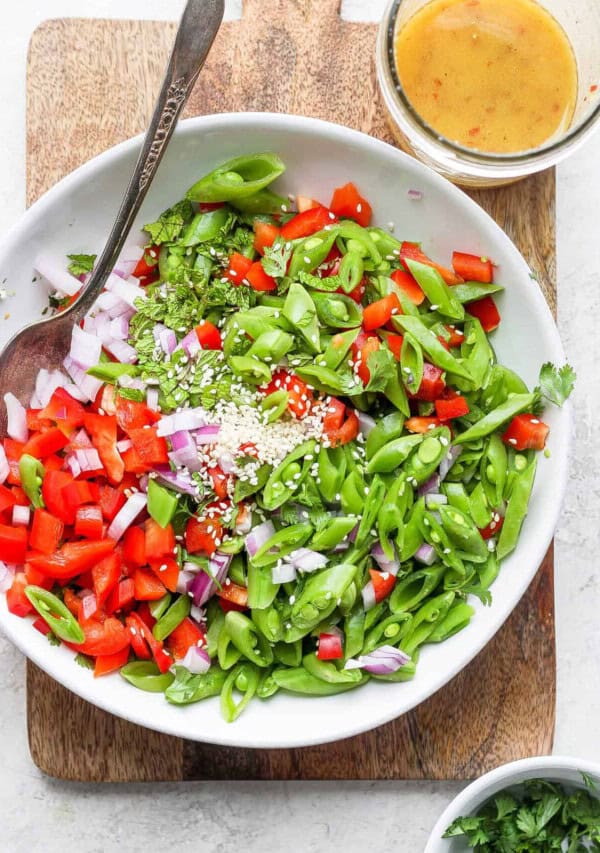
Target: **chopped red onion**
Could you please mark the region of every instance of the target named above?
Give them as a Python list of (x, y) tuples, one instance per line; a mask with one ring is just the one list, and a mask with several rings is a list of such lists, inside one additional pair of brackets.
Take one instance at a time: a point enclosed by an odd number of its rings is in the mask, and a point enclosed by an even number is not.
[(378, 564), (381, 570), (389, 573), (395, 576), (397, 575), (400, 567), (400, 562), (396, 559), (390, 559), (384, 550), (380, 543), (376, 543), (371, 550), (371, 555)]
[(218, 462), (219, 466), (224, 474), (228, 474), (232, 472), (234, 468), (234, 460), (232, 454), (229, 452), (224, 452), (219, 455)]
[(137, 353), (134, 347), (123, 340), (109, 340), (104, 342), (105, 349), (121, 363), (126, 364), (134, 364), (137, 360)]
[(30, 519), (30, 508), (27, 506), (16, 505), (13, 507), (12, 520), (13, 526), (28, 526)]
[(188, 650), (185, 656), (179, 663), (194, 674), (202, 674), (208, 671), (211, 665), (211, 660), (206, 649), (195, 646), (191, 646)]
[(189, 357), (195, 357), (202, 349), (198, 337), (194, 329), (181, 340), (180, 345)]
[(74, 454), (82, 472), (91, 471), (98, 471), (102, 470), (103, 466), (98, 453), (96, 449), (92, 447), (93, 448), (75, 449)]
[(74, 478), (77, 478), (81, 472), (81, 468), (74, 453), (66, 455), (65, 459), (65, 463), (67, 468)]
[(6, 480), (10, 472), (10, 468), (3, 445), (0, 442), (0, 484), (3, 484)]
[(294, 565), (296, 569), (305, 572), (312, 572), (324, 568), (328, 562), (328, 558), (324, 555), (316, 551), (302, 547), (290, 553), (286, 559)]
[(72, 438), (70, 442), (71, 446), (75, 449), (92, 448), (93, 444), (88, 434), (84, 428), (81, 428)]
[[(170, 436), (176, 433), (183, 431), (199, 430), (204, 427), (205, 421), (206, 413), (201, 407), (190, 408), (161, 417), (157, 426), (157, 434), (159, 437)], [(219, 427), (210, 427), (218, 431)]]
[(187, 594), (191, 583), (194, 579), (195, 575), (190, 572), (184, 570), (180, 570), (177, 581), (176, 590), (179, 593), (183, 595)]
[(111, 273), (108, 278), (105, 286), (108, 291), (113, 293), (130, 306), (135, 309), (136, 300), (140, 299), (145, 302), (147, 296), (143, 288), (139, 286), (136, 279), (132, 279), (124, 280), (115, 274)]
[(385, 675), (393, 673), (397, 671), (410, 661), (411, 657), (401, 650), (389, 645), (384, 645), (365, 655), (362, 655), (355, 659), (351, 659), (346, 662), (344, 669), (349, 670), (357, 669), (361, 668), (370, 673), (376, 675)]
[(220, 425), (206, 425), (196, 431), (194, 437), (197, 444), (210, 444), (215, 442), (219, 434), (220, 429)]
[(373, 582), (369, 581), (362, 590), (361, 594), (362, 596), (364, 606), (367, 611), (371, 609), (375, 606), (376, 602), (376, 597)]
[(26, 442), (29, 435), (27, 424), (26, 410), (13, 393), (9, 392), (4, 395), (4, 400), (7, 412), (7, 432), (10, 437), (21, 442)]
[(136, 492), (131, 495), (112, 521), (107, 532), (108, 537), (118, 541), (139, 515), (146, 507), (147, 503), (147, 496), (141, 492)]
[(272, 581), (274, 584), (278, 584), (290, 582), (296, 580), (296, 569), (293, 563), (287, 562), (279, 562), (272, 567)]
[(98, 608), (97, 605), (97, 600), (95, 595), (92, 591), (82, 597), (82, 616), (84, 620), (88, 619), (96, 613)]
[(93, 316), (89, 315), (85, 318), (83, 328), (85, 332), (94, 336), (103, 342), (112, 338), (110, 330), (110, 325), (112, 321), (109, 315), (105, 312), (100, 312)]
[(54, 290), (65, 296), (72, 296), (79, 292), (81, 288), (81, 284), (79, 280), (68, 272), (63, 261), (45, 251), (38, 254), (33, 263), (33, 267), (44, 277)]
[(348, 536), (348, 540), (352, 543), (354, 543), (359, 529), (360, 524), (358, 521), (357, 523), (353, 529), (349, 532)]
[(137, 390), (145, 392), (147, 386), (145, 381), (139, 378), (135, 377), (125, 374), (124, 374), (119, 377), (117, 381), (119, 386), (125, 388)]
[(146, 394), (146, 401), (148, 408), (152, 411), (158, 411), (159, 407), (159, 389), (155, 387), (148, 387)]
[(206, 621), (206, 613), (205, 609), (199, 607), (192, 603), (190, 611), (190, 616), (194, 621), (198, 623), (202, 623)]
[(95, 378), (87, 374), (87, 368), (72, 359), (71, 355), (67, 355), (62, 363), (75, 384), (86, 398), (86, 401), (93, 401), (96, 397), (103, 384), (102, 381)]
[(415, 201), (420, 201), (423, 197), (423, 192), (419, 190), (413, 189), (409, 189), (407, 194), (409, 199)]
[(428, 508), (435, 507), (441, 505), (446, 505), (448, 502), (447, 496), (440, 493), (428, 493), (425, 497), (425, 503)]
[(117, 442), (116, 447), (119, 453), (123, 453), (130, 449), (133, 445), (130, 439), (122, 439)]
[(7, 592), (12, 586), (16, 569), (14, 565), (3, 563), (5, 562), (0, 561), (0, 594)]
[(256, 553), (275, 533), (275, 529), (273, 523), (269, 520), (253, 528), (245, 539), (245, 545), (248, 556), (253, 557)]
[(419, 562), (430, 567), (435, 562), (437, 557), (435, 549), (430, 544), (424, 543), (419, 548), (415, 554), (415, 559)]
[(35, 393), (40, 402), (42, 407), (45, 407), (49, 402), (55, 390), (59, 387), (63, 387), (69, 382), (62, 372), (58, 370), (54, 370), (50, 372), (43, 368), (37, 374), (35, 388)]
[(70, 355), (72, 359), (86, 369), (98, 364), (100, 357), (102, 346), (101, 342), (99, 338), (81, 329), (78, 325), (74, 325), (72, 331), (72, 338), (70, 350)]
[(65, 384), (62, 386), (70, 395), (72, 397), (80, 402), (87, 402), (88, 399), (86, 394), (85, 394), (73, 383), (69, 381), (65, 381)]
[(439, 491), (440, 483), (440, 474), (434, 473), (429, 479), (419, 486), (418, 493), (419, 497), (422, 497), (430, 493), (437, 492)]
[(209, 562), (208, 571), (200, 571), (194, 578), (189, 588), (196, 606), (201, 606), (209, 600), (217, 589), (217, 584), (222, 585), (227, 575), (232, 558), (232, 555), (226, 555), (216, 552)]
[(461, 454), (463, 450), (462, 446), (455, 445), (450, 447), (447, 454), (441, 462), (439, 468), (440, 481), (443, 481), (458, 458)]
[(161, 324), (154, 328), (154, 335), (156, 343), (160, 346), (164, 353), (170, 355), (177, 348), (177, 338), (175, 332), (171, 329), (164, 326), (160, 329)]
[(366, 438), (372, 430), (376, 425), (376, 421), (372, 417), (366, 413), (358, 410), (359, 432)]
[(179, 468), (183, 467), (192, 472), (197, 472), (202, 469), (203, 464), (199, 458), (198, 449), (196, 444), (190, 432), (186, 430), (181, 430), (170, 435), (172, 449), (169, 453), (169, 457), (174, 464)]
[(166, 466), (158, 466), (154, 469), (157, 476), (157, 478), (174, 490), (178, 492), (191, 495), (193, 497), (198, 498), (199, 494), (199, 487), (194, 482), (189, 475), (184, 472), (174, 472)]
[(109, 324), (109, 331), (112, 338), (125, 341), (129, 336), (129, 320), (126, 315), (122, 315), (111, 320)]
[(341, 553), (349, 549), (350, 546), (348, 541), (343, 540), (337, 544), (333, 549), (333, 553)]
[(131, 313), (131, 306), (115, 293), (105, 291), (97, 299), (94, 307), (98, 310), (105, 312), (111, 319)]

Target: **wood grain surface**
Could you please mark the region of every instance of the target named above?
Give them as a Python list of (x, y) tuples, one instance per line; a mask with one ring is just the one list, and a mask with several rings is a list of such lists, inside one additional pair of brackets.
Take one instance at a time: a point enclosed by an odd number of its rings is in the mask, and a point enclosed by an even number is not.
[[(554, 730), (555, 664), (553, 561), (551, 548), (532, 585), (508, 621), (472, 664), (437, 694), (410, 713), (373, 732), (328, 746), (289, 750), (238, 750), (181, 740), (146, 730), (93, 708), (28, 663), (28, 730), (32, 759), (47, 774), (61, 778), (94, 781), (138, 781), (208, 779), (468, 779), (507, 760), (551, 751)], [(339, 17), (339, 0), (271, 0), (266, 16), (264, 0), (245, 0), (242, 22), (225, 22), (188, 106), (188, 115), (249, 110), (297, 113), (337, 121), (392, 142), (375, 80), (374, 55), (376, 26), (343, 22)], [(75, 167), (109, 147), (143, 130), (148, 121), (176, 26), (157, 22), (74, 20), (47, 21), (33, 34), (28, 61), (27, 167), (29, 204)], [(549, 171), (511, 187), (471, 193), (510, 235), (537, 273), (550, 307), (555, 308), (554, 173)]]

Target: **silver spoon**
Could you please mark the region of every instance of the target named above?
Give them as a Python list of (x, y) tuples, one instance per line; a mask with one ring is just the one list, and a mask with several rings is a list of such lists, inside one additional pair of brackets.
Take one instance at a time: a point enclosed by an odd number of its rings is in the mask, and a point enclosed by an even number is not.
[(23, 401), (27, 401), (35, 385), (35, 380), (40, 369), (61, 369), (63, 361), (70, 348), (72, 327), (87, 314), (101, 292), (110, 273), (114, 267), (139, 209), (153, 180), (181, 113), (208, 54), (222, 20), (225, 0), (188, 0), (181, 19), (161, 90), (135, 168), (107, 242), (86, 287), (75, 302), (61, 314), (29, 325), (17, 333), (8, 343), (0, 356), (0, 435), (6, 434), (7, 419), (3, 398), (5, 393), (11, 391)]

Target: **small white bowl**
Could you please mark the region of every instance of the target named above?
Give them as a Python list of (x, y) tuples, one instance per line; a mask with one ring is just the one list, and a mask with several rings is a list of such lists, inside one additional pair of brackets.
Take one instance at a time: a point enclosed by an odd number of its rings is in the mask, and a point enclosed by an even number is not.
[(588, 775), (600, 786), (600, 764), (571, 757), (545, 756), (524, 759), (503, 765), (490, 772), (473, 782), (458, 795), (449, 805), (438, 820), (431, 834), (424, 853), (466, 853), (470, 850), (461, 837), (444, 839), (443, 834), (457, 817), (473, 815), (491, 798), (503, 789), (519, 785), (528, 780), (541, 779), (559, 783), (570, 789), (585, 788), (582, 772)]

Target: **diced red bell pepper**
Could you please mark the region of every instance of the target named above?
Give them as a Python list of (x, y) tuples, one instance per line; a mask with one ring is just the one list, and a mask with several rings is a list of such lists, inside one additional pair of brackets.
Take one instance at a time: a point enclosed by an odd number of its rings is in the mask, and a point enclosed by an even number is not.
[(227, 266), (223, 271), (222, 275), (226, 278), (233, 284), (238, 286), (242, 284), (253, 263), (251, 259), (240, 253), (234, 252), (229, 258)]
[(416, 394), (411, 395), (413, 399), (430, 402), (434, 402), (437, 399), (441, 398), (445, 389), (445, 383), (442, 377), (444, 372), (439, 368), (425, 361), (423, 368), (423, 375), (421, 383)]
[(26, 413), (26, 421), (27, 429), (31, 432), (37, 432), (52, 427), (53, 425), (52, 421), (41, 416), (41, 409), (33, 409), (29, 408)]
[(372, 353), (380, 350), (381, 346), (381, 342), (379, 338), (374, 336), (368, 336), (364, 333), (359, 333), (351, 348), (356, 368), (357, 374), (365, 386), (370, 382), (370, 373), (367, 362), (369, 357)]
[(148, 601), (157, 600), (163, 597), (166, 592), (166, 587), (158, 578), (154, 572), (149, 569), (141, 568), (136, 568), (133, 573), (135, 596), (136, 600), (141, 601)]
[(117, 484), (122, 481), (125, 470), (124, 462), (116, 447), (117, 439), (117, 420), (115, 415), (103, 415), (92, 413), (86, 413), (84, 422), (85, 428), (89, 434), (93, 444), (97, 451), (108, 478), (112, 484)]
[(74, 523), (77, 509), (86, 504), (96, 503), (99, 497), (99, 489), (97, 485), (86, 480), (75, 480), (62, 487), (61, 493), (62, 500), (69, 519)]
[(394, 356), (397, 361), (400, 361), (403, 342), (403, 336), (391, 333), (387, 335), (386, 340), (388, 347)]
[(39, 413), (40, 419), (52, 421), (67, 434), (70, 434), (75, 428), (83, 425), (84, 419), (85, 409), (81, 402), (76, 400), (63, 388), (59, 387), (54, 392), (48, 403)]
[(44, 509), (40, 508), (35, 508), (29, 541), (29, 545), (33, 550), (38, 551), (44, 554), (53, 554), (58, 548), (64, 532), (64, 522)]
[(145, 465), (154, 466), (164, 464), (168, 464), (169, 460), (167, 443), (166, 438), (157, 436), (157, 427), (153, 426), (148, 426), (129, 430), (129, 437), (133, 443), (133, 448)]
[(69, 443), (69, 439), (59, 427), (53, 427), (44, 432), (40, 432), (30, 438), (23, 448), (23, 454), (27, 454), (38, 459), (42, 459), (63, 449)]
[(460, 252), (453, 252), (452, 265), (457, 275), (468, 281), (472, 281), (484, 283), (492, 283), (494, 272), (492, 263), (488, 258)]
[(112, 521), (124, 504), (126, 500), (125, 496), (122, 491), (107, 485), (101, 485), (99, 495), (99, 503), (103, 517), (107, 521)]
[(137, 613), (132, 613), (127, 618), (126, 622), (130, 629), (134, 628), (141, 638), (147, 645), (160, 671), (164, 673), (169, 669), (173, 662), (172, 658), (164, 649), (162, 642), (156, 640), (153, 635), (151, 630), (144, 622)]
[(152, 518), (148, 518), (145, 523), (145, 556), (148, 561), (159, 560), (164, 556), (172, 557), (175, 549), (175, 537), (172, 525), (170, 524), (163, 528)]
[(470, 411), (466, 399), (461, 395), (457, 395), (450, 399), (440, 399), (435, 401), (435, 407), (437, 416), (441, 421), (445, 421), (465, 416)]
[(58, 550), (50, 555), (31, 553), (27, 556), (28, 562), (47, 575), (58, 580), (64, 580), (75, 577), (91, 569), (97, 563), (109, 555), (115, 549), (115, 542), (110, 538), (97, 541), (88, 541), (84, 540), (66, 543)]
[(476, 317), (480, 322), (482, 327), (485, 332), (490, 332), (497, 328), (501, 321), (501, 317), (493, 298), (491, 296), (487, 296), (482, 299), (470, 303), (465, 306), (465, 310), (472, 316)]
[(504, 521), (504, 517), (500, 516), (499, 514), (495, 513), (490, 522), (485, 528), (478, 529), (484, 540), (488, 540), (498, 535), (502, 528)]
[(153, 466), (143, 460), (136, 450), (131, 446), (128, 450), (124, 451), (121, 455), (124, 465), (126, 474), (132, 474), (139, 475), (147, 473), (152, 470)]
[(82, 644), (69, 644), (80, 653), (95, 657), (115, 654), (130, 646), (130, 636), (122, 622), (114, 616), (110, 616), (103, 619), (88, 619), (80, 622), (86, 638)]
[(218, 519), (206, 519), (201, 521), (193, 516), (188, 521), (185, 532), (185, 542), (187, 551), (192, 554), (201, 553), (211, 557), (215, 552), (222, 539), (223, 531), (221, 523)]
[(144, 637), (145, 628), (147, 628), (137, 614), (134, 613), (127, 616), (125, 622), (127, 631), (128, 631), (132, 649), (137, 659), (149, 660), (153, 657), (149, 646)]
[(270, 223), (262, 222), (258, 219), (254, 223), (254, 229), (255, 235), (253, 244), (255, 249), (260, 255), (264, 255), (265, 248), (270, 248), (274, 243), (280, 233), (278, 226)]
[(94, 678), (109, 674), (118, 670), (128, 662), (130, 651), (130, 647), (126, 646), (121, 651), (107, 655), (100, 655), (95, 658)]
[(100, 506), (96, 504), (81, 506), (76, 510), (75, 525), (74, 531), (76, 535), (89, 539), (101, 539), (103, 531), (103, 518)]
[(316, 655), (317, 659), (326, 661), (339, 659), (343, 658), (343, 650), (341, 637), (336, 634), (326, 633), (320, 633), (318, 641), (318, 646)]
[(281, 236), (285, 242), (307, 237), (323, 229), (325, 226), (330, 225), (338, 220), (334, 213), (324, 206), (318, 206), (304, 211), (296, 215), (281, 227)]
[(370, 224), (372, 213), (372, 209), (369, 203), (359, 193), (356, 186), (350, 182), (345, 185), (334, 190), (330, 207), (331, 211), (340, 218), (354, 219), (361, 226), (366, 227)]
[(396, 270), (391, 274), (391, 278), (413, 304), (418, 305), (422, 304), (425, 298), (425, 294), (410, 272), (402, 270)]
[(323, 429), (326, 436), (331, 447), (341, 446), (352, 441), (358, 436), (359, 424), (358, 418), (354, 410), (347, 410), (345, 405), (338, 400), (333, 398), (328, 406), (328, 410), (323, 420)]
[(394, 575), (389, 572), (382, 572), (371, 568), (369, 571), (375, 594), (375, 599), (377, 603), (385, 599), (391, 592), (395, 586), (396, 578)]
[(39, 586), (45, 589), (50, 590), (55, 583), (55, 580), (49, 577), (43, 572), (37, 569), (30, 564), (26, 562), (24, 568), (25, 575), (27, 579), (28, 584)]
[(228, 486), (231, 478), (223, 472), (219, 466), (207, 469), (211, 480), (213, 490), (218, 499), (225, 499), (228, 495)]
[(515, 416), (502, 437), (504, 442), (519, 451), (531, 449), (540, 451), (545, 448), (546, 442), (550, 427), (533, 414), (526, 413)]
[(125, 565), (129, 568), (141, 567), (147, 565), (145, 545), (145, 533), (142, 527), (129, 527), (125, 532), (123, 539), (122, 554)]
[(160, 419), (161, 415), (149, 409), (144, 403), (126, 399), (117, 394), (115, 405), (116, 405), (116, 416), (119, 427), (127, 433), (132, 429), (137, 429), (142, 428), (147, 425), (153, 425)]
[(412, 259), (437, 270), (448, 285), (454, 285), (462, 282), (464, 280), (453, 271), (436, 263), (423, 253), (419, 245), (405, 241), (401, 244), (400, 257), (403, 262), (407, 259)]
[(7, 606), (10, 613), (17, 616), (24, 617), (35, 611), (25, 594), (25, 588), (29, 585), (25, 573), (17, 572), (14, 577), (13, 582), (10, 588), (6, 593)]
[(246, 280), (255, 291), (263, 292), (274, 291), (277, 287), (277, 281), (266, 273), (260, 261), (255, 261), (246, 274)]
[(464, 333), (453, 325), (446, 325), (445, 327), (449, 335), (448, 343), (451, 348), (460, 347), (465, 339)]
[(361, 305), (366, 291), (366, 282), (364, 278), (353, 290), (348, 293), (346, 293), (342, 287), (338, 288), (335, 293), (341, 293), (345, 295), (354, 300), (357, 304)]
[(202, 320), (199, 325), (195, 327), (195, 332), (201, 347), (204, 350), (222, 350), (222, 342), (221, 335), (218, 328), (213, 324), (206, 320)]
[(26, 561), (28, 530), (24, 527), (13, 527), (8, 525), (0, 524), (0, 560), (7, 563), (22, 564)]
[(372, 331), (381, 328), (387, 324), (393, 315), (402, 313), (401, 307), (398, 298), (394, 292), (366, 306), (363, 312), (363, 328), (367, 331)]
[(248, 592), (247, 588), (234, 583), (227, 577), (220, 590), (216, 592), (220, 606), (226, 605), (225, 611), (233, 609), (241, 611), (247, 609), (248, 605)]
[(267, 396), (279, 390), (285, 390), (288, 394), (288, 410), (298, 418), (302, 418), (310, 411), (314, 398), (312, 393), (307, 384), (293, 373), (282, 369), (274, 372), (271, 380), (268, 385), (261, 388)]
[(121, 573), (122, 568), (120, 555), (116, 550), (91, 568), (93, 583), (93, 587), (96, 598), (98, 609), (102, 609), (105, 602), (109, 595), (118, 583)]
[(69, 587), (65, 585), (63, 592), (63, 599), (64, 603), (72, 614), (79, 620), (82, 608), (82, 599)]
[(166, 641), (166, 645), (175, 660), (179, 660), (183, 659), (191, 647), (202, 646), (206, 645), (206, 638), (204, 632), (191, 618), (187, 617), (171, 632)]
[(325, 432), (339, 429), (343, 424), (346, 412), (346, 405), (340, 400), (331, 396), (323, 420), (323, 428)]
[(13, 508), (17, 502), (12, 490), (3, 485), (0, 485), (0, 514), (8, 511), (12, 512)]
[(176, 592), (180, 569), (177, 561), (171, 557), (165, 556), (160, 559), (151, 561), (149, 563), (151, 569), (166, 589), (172, 592)]
[(405, 427), (409, 432), (424, 434), (438, 427), (442, 426), (442, 422), (436, 417), (418, 417), (414, 416), (406, 420)]
[(137, 263), (133, 271), (132, 275), (138, 278), (145, 278), (153, 276), (156, 272), (157, 268), (160, 250), (159, 246), (149, 246), (144, 251), (143, 255)]
[(116, 586), (112, 589), (107, 598), (104, 605), (105, 612), (109, 615), (126, 610), (132, 606), (135, 600), (135, 588), (133, 578), (124, 578), (119, 580)]
[(51, 633), (51, 629), (49, 625), (45, 621), (42, 617), (39, 617), (33, 621), (33, 628), (35, 629), (44, 636), (48, 636), (49, 633)]
[(75, 482), (73, 477), (69, 472), (50, 470), (45, 473), (42, 485), (42, 496), (46, 507), (51, 514), (60, 519), (67, 524), (74, 524), (75, 510), (66, 504), (61, 491)]
[(300, 213), (313, 208), (321, 206), (319, 202), (310, 197), (304, 195), (298, 194), (296, 197), (296, 205), (297, 209)]

